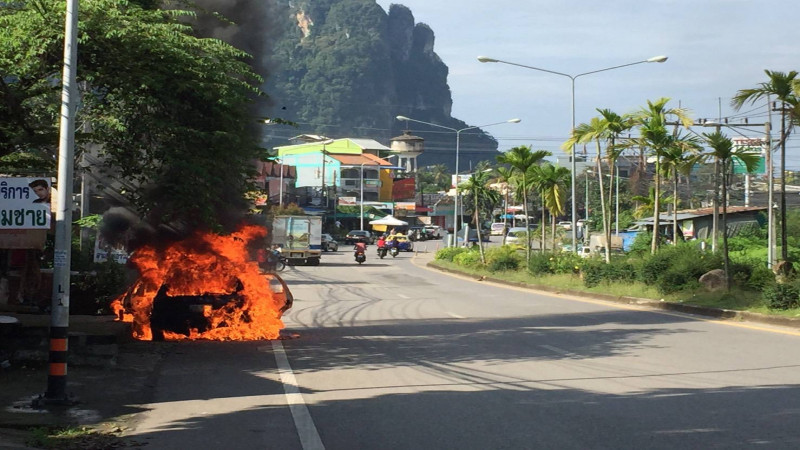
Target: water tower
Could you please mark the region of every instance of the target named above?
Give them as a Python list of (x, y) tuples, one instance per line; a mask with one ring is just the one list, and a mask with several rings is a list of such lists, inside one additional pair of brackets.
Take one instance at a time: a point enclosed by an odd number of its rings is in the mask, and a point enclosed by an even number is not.
[(390, 147), (393, 153), (398, 155), (398, 166), (403, 167), (406, 173), (416, 173), (418, 169), (417, 161), (417, 157), (424, 152), (424, 139), (417, 136), (411, 135), (409, 131), (404, 131), (403, 135), (395, 137), (390, 139)]

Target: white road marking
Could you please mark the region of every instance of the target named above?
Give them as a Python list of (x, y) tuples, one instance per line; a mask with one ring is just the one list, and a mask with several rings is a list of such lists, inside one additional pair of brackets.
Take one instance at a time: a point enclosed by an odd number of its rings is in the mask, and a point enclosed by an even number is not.
[(544, 348), (553, 352), (556, 353), (567, 356), (573, 356), (573, 353), (570, 352), (566, 350), (556, 347), (548, 345), (540, 345), (540, 347)]
[(454, 318), (459, 319), (465, 319), (465, 317), (451, 312), (447, 312), (448, 315)]
[(287, 403), (291, 411), (303, 450), (323, 450), (324, 447), (309, 411), (299, 390), (296, 379), (280, 340), (272, 340), (272, 346), (281, 380), (283, 384)]
[(409, 299), (410, 297), (403, 294), (398, 293), (397, 295), (401, 298), (405, 299)]

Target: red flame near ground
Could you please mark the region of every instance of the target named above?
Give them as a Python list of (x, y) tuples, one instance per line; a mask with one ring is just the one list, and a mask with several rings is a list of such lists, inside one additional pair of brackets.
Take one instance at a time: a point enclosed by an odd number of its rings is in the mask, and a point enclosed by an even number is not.
[(241, 300), (238, 305), (227, 305), (218, 309), (205, 308), (204, 313), (210, 325), (209, 329), (203, 332), (193, 329), (188, 336), (178, 333), (165, 332), (165, 339), (172, 340), (185, 339), (242, 340), (276, 339), (284, 325), (280, 319), (281, 315), (282, 300), (270, 290), (268, 281), (260, 271), (257, 262), (251, 260), (247, 243), (263, 239), (267, 232), (263, 227), (247, 225), (231, 235), (223, 236), (207, 233), (199, 233), (163, 249), (144, 247), (136, 250), (130, 260), (138, 269), (141, 275), (127, 293), (112, 302), (112, 308), (118, 316), (132, 323), (134, 338), (142, 340), (153, 340), (150, 322), (154, 299), (161, 286), (166, 283), (169, 287), (169, 296), (184, 295), (229, 294), (237, 278), (244, 287), (239, 293)]

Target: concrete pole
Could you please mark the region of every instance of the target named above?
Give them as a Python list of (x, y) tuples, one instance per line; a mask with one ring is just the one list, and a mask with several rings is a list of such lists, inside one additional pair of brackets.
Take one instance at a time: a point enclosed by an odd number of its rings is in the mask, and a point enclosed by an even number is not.
[(77, 88), (76, 81), (78, 16), (79, 0), (67, 0), (66, 7), (65, 33), (60, 132), (58, 164), (58, 190), (55, 231), (53, 285), (51, 311), (49, 366), (47, 389), (43, 399), (49, 403), (66, 403), (70, 401), (66, 393), (68, 341), (70, 279), (72, 190), (74, 163), (75, 125), (75, 113), (77, 102)]
[(283, 187), (284, 179), (283, 181), (284, 169), (283, 159), (281, 156), (280, 165), (280, 175), (279, 196), (279, 207), (283, 208)]
[(360, 168), (360, 230), (364, 230), (364, 164), (366, 163), (361, 163)]
[(768, 115), (768, 119), (765, 125), (766, 130), (767, 146), (766, 159), (768, 198), (768, 267), (772, 268), (776, 261), (775, 252), (775, 238), (774, 215), (774, 163), (772, 157), (772, 145), (771, 130), (772, 110), (770, 100), (768, 95), (767, 103)]

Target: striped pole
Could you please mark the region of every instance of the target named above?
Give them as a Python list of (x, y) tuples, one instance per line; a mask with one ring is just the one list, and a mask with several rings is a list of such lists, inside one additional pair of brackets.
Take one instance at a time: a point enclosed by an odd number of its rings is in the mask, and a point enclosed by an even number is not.
[(45, 398), (55, 400), (66, 400), (67, 366), (68, 344), (68, 327), (63, 327), (51, 326), (50, 331), (49, 361), (48, 374), (48, 386)]
[(66, 0), (66, 7), (64, 57), (58, 166), (58, 189), (55, 232), (53, 286), (52, 294), (48, 383), (44, 401), (52, 403), (62, 403), (70, 401), (66, 392), (69, 310), (72, 196), (75, 125), (75, 111), (77, 103), (76, 74), (77, 54), (78, 8), (79, 0)]

